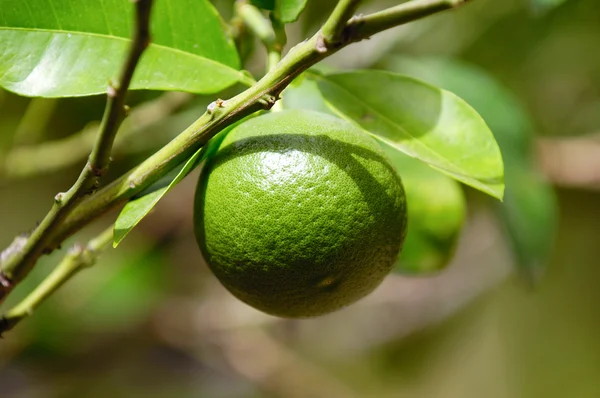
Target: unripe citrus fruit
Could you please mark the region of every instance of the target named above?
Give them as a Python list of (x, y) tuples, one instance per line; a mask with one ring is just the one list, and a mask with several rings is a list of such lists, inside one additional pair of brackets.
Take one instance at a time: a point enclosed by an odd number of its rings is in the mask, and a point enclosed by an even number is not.
[(403, 244), (406, 228), (406, 211), (405, 196), (401, 180), (376, 142), (352, 124), (329, 115), (305, 111), (284, 111), (264, 115), (248, 120), (229, 131), (202, 169), (196, 193), (194, 218), (196, 238), (206, 263), (225, 287), (238, 298), (256, 308), (270, 314), (286, 317), (311, 317), (331, 312), (352, 303), (370, 293), (393, 268)]

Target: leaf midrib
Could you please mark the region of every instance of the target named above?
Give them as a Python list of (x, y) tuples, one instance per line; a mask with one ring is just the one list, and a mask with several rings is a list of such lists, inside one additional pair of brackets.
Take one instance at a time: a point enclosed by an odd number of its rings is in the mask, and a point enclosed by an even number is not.
[[(65, 35), (88, 36), (96, 37), (104, 39), (121, 41), (130, 43), (131, 39), (120, 36), (109, 35), (91, 32), (77, 31), (69, 31), (57, 29), (30, 28), (8, 27), (0, 27), (0, 31), (15, 31), (47, 33)], [(154, 43), (151, 43), (150, 46), (158, 48), (175, 53), (177, 53), (203, 60), (206, 62), (215, 64), (226, 68), (238, 75), (242, 75), (242, 72), (228, 65), (204, 56), (186, 51), (176, 48)]]
[[(348, 94), (362, 104), (373, 113), (378, 115), (388, 123), (393, 126), (397, 126), (399, 130), (400, 130), (409, 137), (413, 139), (417, 144), (431, 153), (439, 159), (446, 161), (452, 166), (453, 166), (456, 171), (452, 170), (446, 170), (459, 175), (465, 178), (474, 178), (467, 175), (469, 174), (464, 174), (459, 166), (422, 142), (416, 137), (410, 133), (403, 127), (371, 106), (362, 100), (352, 92), (341, 85), (329, 79), (324, 80), (337, 87)], [(446, 166), (442, 166), (434, 165), (438, 167), (448, 168)], [(386, 141), (388, 141), (384, 137), (380, 137)], [(400, 144), (391, 140), (390, 142)], [(439, 90), (443, 92), (446, 90)]]

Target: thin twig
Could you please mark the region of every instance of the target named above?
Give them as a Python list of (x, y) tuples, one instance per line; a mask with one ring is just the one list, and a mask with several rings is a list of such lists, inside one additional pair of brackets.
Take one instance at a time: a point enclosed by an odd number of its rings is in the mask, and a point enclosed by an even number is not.
[[(269, 16), (270, 22), (266, 19), (258, 8), (245, 1), (237, 1), (235, 9), (237, 14), (244, 24), (263, 44), (267, 52), (267, 57), (266, 68), (268, 73), (274, 69), (281, 60), (282, 52), (287, 40), (285, 29), (285, 25), (280, 21), (275, 13), (271, 12)], [(272, 109), (274, 111), (281, 110), (280, 103), (275, 103)]]
[(152, 0), (135, 0), (136, 19), (133, 39), (118, 82), (109, 84), (108, 89), (106, 107), (95, 144), (88, 160), (79, 177), (72, 187), (67, 192), (57, 194), (52, 208), (33, 232), (22, 249), (1, 264), (2, 279), (8, 283), (0, 285), (0, 303), (17, 283), (26, 276), (35, 262), (46, 250), (49, 241), (54, 231), (69, 214), (82, 197), (95, 191), (99, 184), (99, 179), (106, 171), (110, 162), (110, 154), (117, 131), (126, 114), (126, 109), (124, 105), (126, 94), (134, 72), (143, 52), (148, 46), (150, 41), (149, 24)]
[(65, 283), (81, 270), (94, 265), (101, 251), (110, 246), (113, 236), (113, 225), (93, 239), (85, 246), (78, 244), (72, 247), (59, 264), (29, 295), (4, 315), (0, 320), (0, 336), (5, 332), (11, 329), (18, 323), (25, 318), (31, 315), (33, 311)]
[[(378, 32), (463, 4), (466, 0), (414, 0), (375, 14), (353, 18), (346, 26), (342, 35), (344, 42), (331, 45), (323, 40), (320, 32), (291, 49), (285, 57), (265, 76), (245, 91), (226, 101), (219, 100), (212, 103), (207, 112), (169, 143), (139, 165), (93, 195), (83, 199), (63, 221), (53, 229), (51, 236), (32, 254), (9, 259), (7, 265), (14, 269), (30, 269), (44, 251), (49, 252), (58, 246), (68, 237), (96, 218), (110, 210), (124, 204), (128, 199), (142, 191), (187, 159), (217, 133), (227, 126), (259, 110), (271, 108), (278, 98), (280, 93), (300, 74), (316, 63), (338, 51), (347, 45), (367, 38)], [(8, 290), (0, 288), (0, 297)]]
[(245, 1), (237, 1), (235, 9), (236, 13), (243, 22), (246, 27), (263, 43), (267, 51), (267, 72), (273, 69), (281, 58), (281, 54), (287, 40), (284, 26), (272, 12), (269, 19), (265, 18), (261, 11), (256, 7)]
[(258, 8), (245, 1), (237, 1), (235, 5), (235, 14), (240, 17), (246, 27), (267, 47), (272, 45), (275, 41), (275, 33), (267, 18), (262, 13)]
[(421, 0), (419, 1), (409, 1), (382, 11), (367, 15), (353, 17), (349, 22), (345, 29), (345, 34), (350, 40), (354, 37), (366, 38), (385, 30), (447, 10), (456, 8), (472, 0)]
[(359, 5), (361, 0), (340, 0), (337, 4), (331, 15), (321, 29), (321, 37), (327, 44), (332, 45), (342, 42), (342, 35), (348, 21), (353, 15)]

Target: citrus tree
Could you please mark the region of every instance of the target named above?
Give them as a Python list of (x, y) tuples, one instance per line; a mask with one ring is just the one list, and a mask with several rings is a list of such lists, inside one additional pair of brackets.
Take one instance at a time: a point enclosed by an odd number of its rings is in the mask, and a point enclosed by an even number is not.
[[(44, 281), (1, 318), (0, 331), (10, 330), (80, 270), (95, 263), (104, 248), (118, 245), (166, 193), (197, 167), (202, 167), (196, 197), (196, 233), (200, 249), (212, 270), (228, 289), (243, 300), (267, 312), (284, 316), (311, 316), (335, 310), (368, 294), (391, 269), (411, 274), (437, 271), (449, 263), (466, 214), (462, 183), (499, 200), (496, 207), (513, 242), (518, 263), (531, 275), (543, 264), (553, 233), (554, 198), (531, 168), (529, 126), (522, 120), (496, 120), (491, 101), (513, 107), (512, 97), (478, 71), (453, 62), (391, 59), (377, 69), (338, 70), (319, 63), (339, 51), (367, 57), (353, 45), (389, 29), (468, 4), (468, 0), (414, 0), (365, 13), (359, 0), (340, 0), (310, 37), (297, 43), (287, 43), (286, 28), (300, 17), (308, 0), (235, 1), (228, 23), (208, 0), (136, 0), (38, 1), (0, 0), (0, 87), (23, 96), (55, 98), (107, 95), (102, 121), (88, 133), (88, 145), (68, 145), (47, 157), (29, 156), (16, 145), (3, 156), (5, 174), (85, 162), (73, 186), (49, 199), (50, 210), (34, 229), (16, 236), (0, 257), (0, 303), (26, 277), (42, 256), (56, 250), (65, 240), (113, 209), (120, 209), (112, 226), (87, 243), (74, 246)], [(126, 118), (139, 126), (190, 99), (180, 92), (215, 96), (204, 113), (155, 153), (124, 174), (107, 182), (105, 176), (123, 137), (143, 141), (133, 127), (119, 129)], [(129, 90), (167, 91), (160, 98), (129, 108), (125, 101)], [(243, 70), (249, 58), (264, 53), (266, 70), (259, 74)], [(274, 183), (284, 184), (281, 196), (273, 200)], [(269, 175), (255, 172), (260, 167), (271, 168)], [(263, 226), (270, 209), (272, 227)], [(288, 304), (295, 301), (305, 306), (302, 311)], [(477, 95), (464, 87), (478, 86)], [(253, 205), (239, 198), (250, 195)], [(323, 272), (323, 265), (340, 262)], [(257, 40), (265, 51), (254, 48)]]

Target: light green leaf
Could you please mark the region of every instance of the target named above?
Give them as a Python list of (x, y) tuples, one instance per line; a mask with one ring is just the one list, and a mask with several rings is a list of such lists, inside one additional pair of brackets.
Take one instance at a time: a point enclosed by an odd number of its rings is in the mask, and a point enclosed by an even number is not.
[(503, 164), (499, 148), (491, 132), (483, 120), (469, 105), (454, 94), (406, 76), (382, 71), (356, 71), (352, 72), (326, 75), (319, 78), (318, 86), (329, 105), (343, 117), (352, 121), (382, 141), (402, 151), (408, 155), (423, 161), (454, 178), (499, 199), (503, 196), (504, 185)]
[(275, 11), (280, 21), (284, 23), (290, 23), (296, 21), (306, 6), (308, 0), (276, 0), (275, 7)]
[(206, 147), (199, 149), (180, 169), (175, 170), (164, 177), (151, 187), (138, 196), (129, 201), (124, 207), (120, 213), (115, 223), (114, 230), (113, 247), (117, 247), (118, 245), (127, 235), (152, 209), (166, 193), (186, 176), (205, 159)]
[(285, 109), (298, 109), (311, 110), (319, 112), (333, 114), (332, 110), (327, 105), (319, 90), (316, 81), (302, 75), (293, 81), (283, 92), (281, 96), (282, 107)]
[(382, 145), (402, 180), (407, 197), (408, 219), (408, 226), (407, 235), (395, 272), (410, 274), (421, 274), (441, 270), (448, 264), (452, 257), (464, 222), (466, 211), (466, 205), (464, 196), (461, 186), (453, 179), (441, 173), (387, 145)]
[(503, 204), (497, 204), (496, 208), (509, 238), (518, 264), (532, 278), (536, 278), (548, 260), (555, 241), (558, 224), (558, 202), (553, 188), (542, 179), (534, 169), (532, 155), (533, 130), (530, 120), (517, 98), (486, 72), (473, 66), (453, 60), (436, 58), (410, 59), (396, 57), (388, 60), (386, 64), (392, 70), (412, 75), (452, 91), (468, 101), (484, 118), (495, 134), (505, 160), (505, 170), (506, 190)]
[[(0, 0), (0, 85), (8, 90), (28, 96), (57, 97), (91, 95), (105, 92), (109, 79), (117, 77), (130, 41), (133, 19), (133, 3), (128, 0)], [(207, 94), (219, 91), (237, 82), (247, 82), (248, 77), (238, 70), (239, 60), (233, 41), (225, 34), (223, 21), (208, 0), (160, 0), (155, 2), (151, 22), (152, 43), (143, 56), (134, 76), (130, 89), (176, 90)]]
[(474, 108), (483, 118), (490, 127), (504, 156), (517, 156), (521, 158), (529, 158), (532, 149), (533, 129), (528, 115), (524, 112), (523, 107), (511, 92), (510, 92), (486, 72), (471, 65), (454, 60), (433, 57), (421, 58), (391, 57), (384, 64), (386, 69), (422, 80), (457, 94)]

